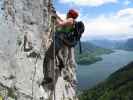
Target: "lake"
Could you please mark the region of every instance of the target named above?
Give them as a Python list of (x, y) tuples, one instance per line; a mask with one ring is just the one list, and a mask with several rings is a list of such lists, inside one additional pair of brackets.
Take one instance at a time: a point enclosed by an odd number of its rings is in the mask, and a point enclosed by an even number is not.
[(84, 89), (88, 89), (103, 81), (112, 73), (116, 71), (125, 65), (126, 65), (130, 62), (133, 61), (133, 52), (129, 51), (119, 50), (115, 50), (115, 52), (107, 55), (102, 55), (103, 60), (90, 65), (78, 65), (77, 70), (78, 87), (80, 90)]

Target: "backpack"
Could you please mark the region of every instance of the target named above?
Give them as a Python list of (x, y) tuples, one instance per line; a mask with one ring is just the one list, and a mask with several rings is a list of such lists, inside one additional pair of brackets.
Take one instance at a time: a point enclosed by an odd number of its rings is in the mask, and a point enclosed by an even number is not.
[(74, 27), (74, 31), (69, 33), (66, 33), (64, 36), (64, 43), (68, 45), (70, 47), (75, 47), (75, 44), (76, 46), (79, 41), (80, 43), (80, 39), (85, 29), (84, 23), (81, 21), (77, 21), (76, 23), (75, 21)]

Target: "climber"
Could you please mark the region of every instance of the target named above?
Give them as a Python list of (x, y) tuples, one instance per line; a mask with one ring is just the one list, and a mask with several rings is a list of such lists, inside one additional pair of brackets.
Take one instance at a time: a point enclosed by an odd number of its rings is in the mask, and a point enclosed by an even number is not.
[[(54, 59), (54, 57), (57, 57), (59, 61), (60, 66), (60, 70), (62, 66), (63, 68), (64, 66), (62, 59), (60, 58), (63, 58), (58, 55), (59, 51), (63, 46), (64, 45), (71, 46), (69, 47), (76, 46), (74, 45), (78, 42), (75, 42), (76, 41), (79, 41), (79, 37), (78, 39), (74, 39), (75, 41), (70, 41), (73, 40), (68, 37), (73, 35), (66, 36), (68, 35), (66, 34), (73, 33), (74, 31), (74, 25), (76, 21), (76, 19), (78, 16), (78, 12), (72, 9), (70, 9), (67, 14), (66, 20), (65, 21), (63, 20), (59, 17), (57, 15), (53, 17), (56, 17), (56, 31), (54, 36), (53, 41), (45, 54), (45, 56), (43, 64), (43, 69), (44, 79), (42, 83), (42, 85), (44, 84), (51, 83), (53, 81), (51, 73), (52, 75), (53, 73), (53, 71), (49, 71), (53, 68), (50, 68), (54, 66), (48, 66), (49, 59)], [(75, 43), (74, 44), (72, 43), (72, 44), (69, 42), (73, 42)]]

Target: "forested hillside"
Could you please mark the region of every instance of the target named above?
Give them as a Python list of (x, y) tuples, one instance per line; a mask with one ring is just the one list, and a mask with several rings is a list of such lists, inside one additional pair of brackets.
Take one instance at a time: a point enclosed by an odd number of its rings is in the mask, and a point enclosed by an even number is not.
[(104, 82), (89, 90), (85, 90), (80, 96), (80, 100), (133, 100), (133, 62), (132, 62), (114, 73)]

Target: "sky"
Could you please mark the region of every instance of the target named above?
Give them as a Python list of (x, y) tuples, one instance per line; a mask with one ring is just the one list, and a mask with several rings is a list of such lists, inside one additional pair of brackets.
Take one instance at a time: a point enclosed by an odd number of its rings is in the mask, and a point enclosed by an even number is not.
[(123, 39), (133, 37), (133, 0), (53, 0), (54, 2), (54, 6), (56, 10), (58, 15), (64, 19), (65, 19), (66, 14), (69, 9), (76, 9), (79, 13), (80, 15), (78, 19), (76, 20), (81, 20), (84, 22), (85, 26), (85, 31), (82, 37), (82, 40), (95, 39), (99, 38), (115, 39)]

